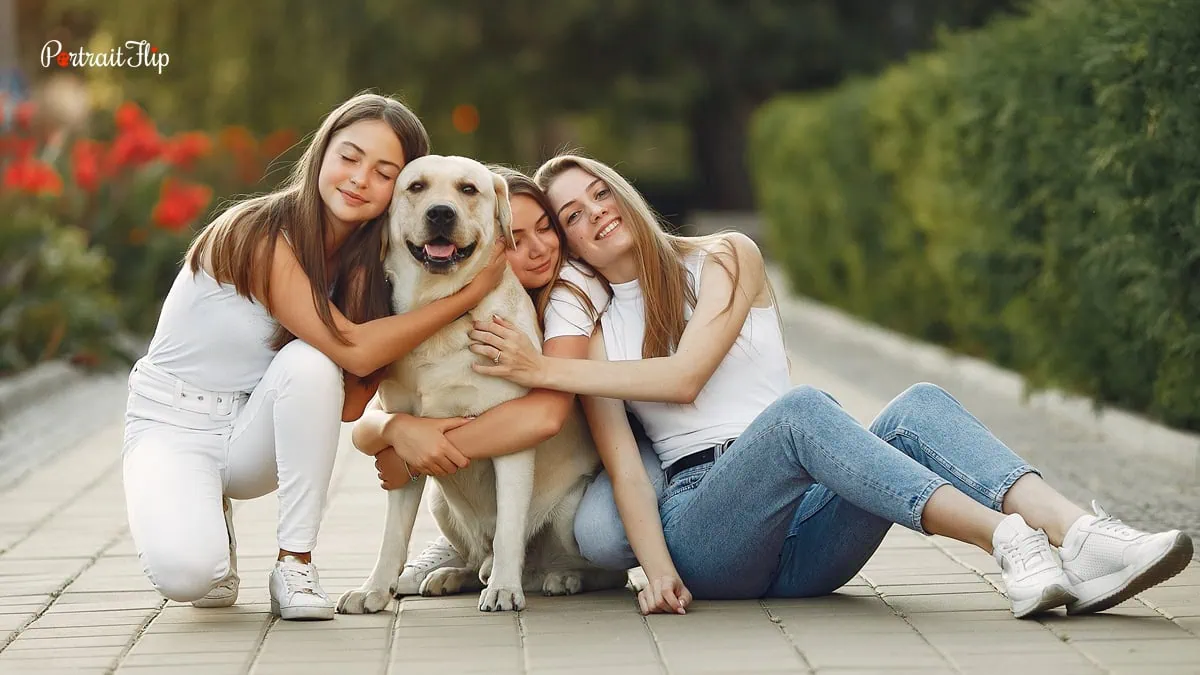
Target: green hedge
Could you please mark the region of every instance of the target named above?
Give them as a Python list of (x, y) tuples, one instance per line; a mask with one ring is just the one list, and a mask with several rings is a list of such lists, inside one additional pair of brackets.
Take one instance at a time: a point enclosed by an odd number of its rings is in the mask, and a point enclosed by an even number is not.
[(919, 56), (868, 81), (854, 81), (827, 95), (777, 98), (758, 111), (752, 127), (750, 161), (774, 256), (786, 266), (796, 291), (902, 331), (1017, 368), (1037, 386), (1057, 386), (1150, 414), (1175, 425), (1200, 430), (1200, 1), (1193, 0), (1046, 0), (1032, 4), (1028, 16), (999, 20), (981, 31), (944, 38), (938, 51)]

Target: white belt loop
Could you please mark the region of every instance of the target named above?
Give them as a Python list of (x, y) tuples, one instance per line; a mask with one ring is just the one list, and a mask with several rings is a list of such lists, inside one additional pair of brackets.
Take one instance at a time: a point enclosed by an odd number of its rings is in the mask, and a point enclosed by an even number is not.
[(176, 379), (174, 383), (173, 404), (174, 409), (179, 410), (182, 408), (182, 401), (187, 398), (182, 380)]
[(713, 459), (714, 461), (724, 454), (736, 439), (736, 437), (725, 440), (721, 443), (714, 446), (713, 451)]

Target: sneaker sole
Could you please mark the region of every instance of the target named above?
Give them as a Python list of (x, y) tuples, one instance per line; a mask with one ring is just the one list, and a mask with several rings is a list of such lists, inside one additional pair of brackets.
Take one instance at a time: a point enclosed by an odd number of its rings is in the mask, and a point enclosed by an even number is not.
[(284, 620), (296, 620), (305, 621), (330, 620), (334, 619), (335, 609), (333, 606), (327, 607), (297, 607), (281, 608), (276, 600), (272, 599), (271, 604), (271, 612)]
[(1190, 537), (1183, 533), (1178, 533), (1172, 545), (1158, 558), (1152, 561), (1143, 569), (1134, 573), (1128, 580), (1109, 593), (1100, 596), (1086, 603), (1076, 602), (1067, 604), (1067, 614), (1076, 615), (1103, 611), (1119, 604), (1143, 591), (1148, 589), (1179, 574), (1190, 564), (1194, 548)]
[(207, 595), (190, 603), (197, 608), (222, 608), (231, 606), (236, 604), (240, 587), (240, 581), (233, 585), (230, 595), (211, 597)]
[(1013, 613), (1016, 618), (1022, 618), (1048, 611), (1066, 604), (1074, 599), (1070, 593), (1064, 586), (1057, 584), (1051, 584), (1043, 589), (1039, 597), (1020, 602), (1013, 601)]
[(237, 594), (236, 592), (229, 596), (217, 598), (202, 598), (191, 603), (195, 608), (221, 608), (233, 606), (237, 600)]

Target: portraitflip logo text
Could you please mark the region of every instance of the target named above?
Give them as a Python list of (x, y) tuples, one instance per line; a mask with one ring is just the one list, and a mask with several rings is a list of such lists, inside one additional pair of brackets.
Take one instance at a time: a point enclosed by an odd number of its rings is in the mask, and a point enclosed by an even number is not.
[(56, 39), (46, 42), (41, 52), (41, 63), (44, 68), (48, 68), (55, 64), (62, 68), (72, 67), (77, 68), (89, 67), (108, 68), (155, 68), (160, 75), (169, 62), (169, 55), (144, 40), (139, 41), (129, 40), (123, 45), (104, 52), (93, 52), (80, 48), (75, 51), (65, 51), (62, 42)]

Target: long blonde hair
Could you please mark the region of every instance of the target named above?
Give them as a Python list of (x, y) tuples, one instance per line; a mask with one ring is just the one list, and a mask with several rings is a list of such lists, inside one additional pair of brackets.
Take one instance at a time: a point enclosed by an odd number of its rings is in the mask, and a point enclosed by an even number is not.
[(629, 226), (633, 238), (639, 281), (644, 299), (646, 323), (642, 349), (642, 359), (671, 355), (678, 346), (686, 325), (685, 310), (695, 308), (697, 300), (692, 278), (684, 262), (686, 256), (698, 250), (708, 250), (733, 279), (733, 290), (724, 311), (729, 311), (739, 288), (740, 267), (732, 244), (723, 233), (698, 237), (686, 237), (667, 233), (663, 222), (642, 196), (624, 177), (603, 163), (577, 154), (561, 154), (545, 162), (534, 175), (534, 181), (545, 192), (556, 178), (571, 168), (577, 168), (603, 181), (613, 193), (623, 223)]
[[(223, 212), (196, 237), (185, 258), (195, 274), (207, 259), (214, 278), (234, 285), (239, 294), (252, 300), (252, 283), (260, 283), (263, 300), (269, 299), (272, 255), (281, 234), (287, 238), (311, 284), (313, 302), (323, 323), (337, 339), (346, 345), (347, 339), (336, 329), (327, 296), (350, 321), (360, 323), (391, 314), (390, 294), (381, 259), (383, 238), (386, 234), (387, 211), (356, 229), (341, 246), (336, 270), (326, 270), (325, 245), (327, 222), (326, 210), (318, 188), (320, 168), (332, 137), (339, 131), (361, 120), (381, 120), (388, 124), (399, 139), (405, 164), (429, 153), (430, 140), (422, 123), (412, 111), (395, 99), (365, 92), (347, 100), (325, 117), (287, 179), (277, 191), (241, 201)], [(278, 349), (295, 337), (280, 325), (271, 339), (271, 349)]]
[[(568, 246), (565, 231), (545, 192), (532, 178), (517, 170), (498, 165), (490, 165), (489, 169), (504, 178), (508, 186), (510, 199), (519, 195), (526, 196), (533, 199), (546, 216), (551, 227), (559, 243), (559, 257), (553, 268), (552, 282), (543, 286), (527, 290), (535, 306), (539, 324), (544, 329), (544, 320), (553, 290), (557, 288), (564, 288), (578, 299), (589, 315), (593, 324), (599, 317), (599, 312), (588, 295), (574, 283), (560, 276), (568, 255)], [(582, 273), (600, 279), (607, 289), (607, 282), (593, 271), (585, 264), (576, 264)]]

